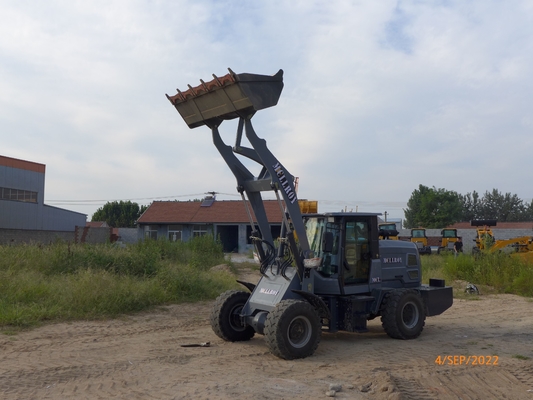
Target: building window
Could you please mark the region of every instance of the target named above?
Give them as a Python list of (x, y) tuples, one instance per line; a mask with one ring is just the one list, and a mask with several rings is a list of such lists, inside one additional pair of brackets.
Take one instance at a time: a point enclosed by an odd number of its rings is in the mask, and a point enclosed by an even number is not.
[(17, 189), (8, 188), (0, 187), (0, 200), (8, 200), (24, 202), (37, 203), (37, 192), (30, 191)]
[(157, 240), (157, 225), (146, 225), (145, 228), (145, 239), (150, 239)]
[(182, 236), (183, 226), (181, 225), (169, 225), (168, 230), (168, 239), (173, 242), (182, 240)]
[(193, 225), (193, 237), (202, 236), (207, 234), (209, 226), (207, 225)]

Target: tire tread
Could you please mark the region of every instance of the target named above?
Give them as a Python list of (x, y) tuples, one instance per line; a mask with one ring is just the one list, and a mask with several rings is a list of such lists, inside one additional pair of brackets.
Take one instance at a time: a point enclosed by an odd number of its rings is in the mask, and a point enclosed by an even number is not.
[[(320, 319), (317, 312), (311, 304), (300, 300), (291, 299), (282, 301), (268, 314), (265, 324), (264, 333), (267, 344), (273, 354), (283, 359), (289, 360), (299, 358), (304, 358), (312, 355), (317, 348), (320, 341), (321, 331)], [(287, 318), (291, 318), (290, 314), (296, 311), (291, 309), (300, 309), (312, 316), (311, 321), (313, 332), (316, 337), (312, 337), (310, 345), (303, 349), (299, 349), (295, 350), (289, 347), (286, 342), (283, 329), (281, 327)]]
[[(382, 325), (385, 331), (391, 338), (407, 340), (416, 338), (420, 335), (425, 324), (425, 310), (422, 298), (417, 291), (410, 289), (398, 289), (392, 291), (386, 295), (383, 301), (381, 313), (381, 319)], [(419, 300), (419, 311), (422, 322), (418, 329), (407, 333), (402, 330), (403, 327), (398, 323), (398, 309), (400, 302), (408, 296), (416, 296)]]
[(228, 313), (225, 308), (234, 303), (237, 304), (241, 301), (243, 306), (250, 295), (248, 292), (234, 290), (228, 290), (217, 297), (214, 304), (210, 317), (211, 327), (216, 335), (226, 341), (234, 342), (239, 341), (248, 341), (255, 335), (255, 331), (252, 326), (247, 326), (243, 331), (236, 331), (232, 329), (228, 316), (224, 314)]

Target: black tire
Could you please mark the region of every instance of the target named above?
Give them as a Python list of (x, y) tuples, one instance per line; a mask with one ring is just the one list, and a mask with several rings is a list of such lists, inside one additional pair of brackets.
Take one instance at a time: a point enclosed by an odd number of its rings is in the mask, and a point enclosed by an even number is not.
[(288, 360), (308, 357), (314, 353), (320, 341), (321, 333), (321, 324), (319, 315), (313, 306), (309, 303), (305, 301), (295, 300), (282, 300), (267, 316), (264, 331), (265, 339), (272, 353), (280, 358)]
[(225, 340), (232, 342), (249, 340), (254, 336), (255, 332), (252, 326), (247, 325), (243, 323), (240, 314), (244, 305), (248, 300), (250, 293), (242, 291), (231, 290), (221, 294), (216, 300), (210, 318), (212, 328), (216, 335)]
[(394, 290), (388, 293), (384, 299), (383, 303), (381, 320), (383, 328), (388, 335), (393, 338), (406, 340), (417, 338), (421, 333), (425, 324), (426, 313), (423, 301), (419, 293), (413, 290)]

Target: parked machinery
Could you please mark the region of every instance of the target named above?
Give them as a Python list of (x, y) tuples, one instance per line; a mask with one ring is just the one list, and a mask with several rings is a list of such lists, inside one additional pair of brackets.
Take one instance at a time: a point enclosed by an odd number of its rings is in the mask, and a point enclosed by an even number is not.
[(529, 236), (521, 236), (523, 237), (518, 237), (502, 240), (495, 240), (494, 244), (490, 247), (489, 251), (491, 252), (500, 251), (509, 246), (513, 249), (512, 253), (520, 253), (518, 254), (527, 253), (533, 251), (533, 244), (532, 246), (533, 237)]
[(384, 223), (380, 223), (378, 226), (379, 232), (379, 239), (384, 240), (399, 240), (399, 232), (395, 223), (385, 222)]
[(457, 242), (459, 238), (457, 234), (457, 229), (453, 228), (446, 228), (441, 230), (441, 238), (440, 245), (437, 251), (437, 254), (440, 254), (444, 252), (450, 251), (454, 251), (454, 246), (455, 242)]
[[(220, 295), (215, 302), (210, 319), (213, 330), (222, 339), (233, 342), (250, 340), (256, 333), (263, 335), (272, 353), (284, 359), (304, 358), (313, 354), (319, 343), (322, 330), (333, 332), (341, 331), (362, 332), (367, 331), (367, 321), (380, 315), (383, 328), (390, 337), (401, 339), (414, 339), (422, 333), (426, 316), (440, 315), (453, 304), (452, 288), (439, 279), (429, 279), (429, 285), (421, 284), (421, 264), (416, 246), (408, 242), (378, 239), (378, 214), (342, 212), (301, 214), (292, 175), (274, 156), (253, 129), (251, 120), (256, 111), (276, 105), (283, 87), (283, 70), (272, 76), (249, 74), (236, 74), (230, 70), (228, 75), (213, 80), (168, 97), (190, 128), (206, 125), (211, 129), (213, 142), (234, 175), (252, 227), (260, 227), (250, 235), (259, 257), (261, 278), (257, 284), (240, 281), (249, 291), (231, 290)], [(283, 222), (280, 238), (274, 243), (261, 195), (263, 191), (275, 192)], [(218, 128), (222, 121), (238, 118), (235, 146), (225, 145)], [(253, 175), (237, 156), (243, 156), (260, 165), (259, 175)], [(252, 147), (246, 147), (241, 143), (244, 134)]]
[(426, 235), (426, 230), (423, 228), (415, 228), (411, 230), (410, 241), (416, 245), (420, 254), (423, 255), (427, 255), (431, 254), (431, 248), (428, 244), (428, 239)]
[(500, 240), (497, 241), (491, 228), (492, 227), (497, 225), (497, 220), (471, 220), (471, 226), (477, 226), (477, 235), (474, 240), (476, 244), (472, 251), (475, 256), (482, 251), (492, 252), (501, 251), (509, 247), (511, 248), (511, 255), (520, 257), (526, 260), (533, 261), (533, 236), (524, 236)]
[(471, 226), (476, 226), (476, 232), (475, 245), (472, 250), (473, 255), (474, 254), (478, 253), (482, 250), (488, 249), (494, 244), (495, 240), (493, 232), (491, 228), (492, 226), (496, 226), (498, 220), (471, 220)]

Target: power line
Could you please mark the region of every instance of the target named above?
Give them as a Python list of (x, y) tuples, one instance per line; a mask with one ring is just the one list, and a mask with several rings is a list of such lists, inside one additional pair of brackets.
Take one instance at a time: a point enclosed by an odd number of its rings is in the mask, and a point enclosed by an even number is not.
[[(92, 205), (109, 202), (120, 201), (157, 200), (162, 199), (201, 196), (205, 195), (207, 193), (197, 193), (195, 194), (176, 195), (170, 196), (147, 197), (141, 198), (117, 199), (95, 199), (73, 200), (69, 199), (49, 200), (44, 201), (48, 204), (65, 205)], [(238, 197), (240, 195), (238, 194), (221, 193), (217, 192), (217, 194), (225, 195), (230, 196), (234, 196)]]

